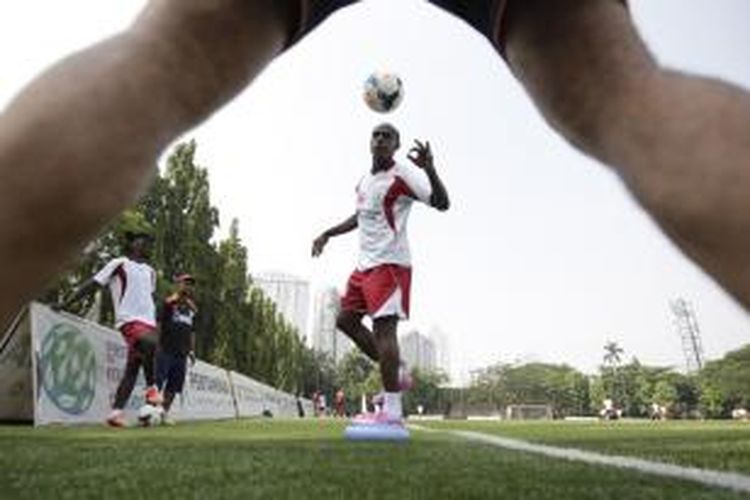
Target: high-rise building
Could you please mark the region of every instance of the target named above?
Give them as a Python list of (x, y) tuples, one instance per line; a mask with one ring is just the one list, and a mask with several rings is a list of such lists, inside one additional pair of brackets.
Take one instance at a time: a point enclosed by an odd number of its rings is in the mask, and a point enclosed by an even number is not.
[(437, 360), (437, 350), (435, 342), (431, 339), (415, 330), (401, 336), (399, 343), (400, 345), (400, 353), (402, 358), (410, 368), (416, 368), (423, 371), (433, 371), (438, 369)]
[(328, 287), (316, 293), (313, 317), (312, 336), (313, 348), (318, 351), (330, 354), (332, 358), (336, 363), (340, 362), (343, 358), (354, 346), (350, 339), (336, 328), (336, 318), (340, 309), (340, 296), (338, 290), (334, 287)]
[(275, 272), (266, 272), (253, 275), (253, 284), (262, 290), (265, 296), (272, 300), (276, 305), (277, 309), (289, 323), (296, 327), (301, 338), (306, 337), (308, 332), (309, 290), (309, 283), (302, 279), (285, 273)]
[(435, 343), (437, 354), (436, 358), (437, 364), (437, 368), (447, 374), (451, 373), (450, 350), (449, 341), (447, 335), (438, 327), (433, 325), (428, 333), (428, 337)]

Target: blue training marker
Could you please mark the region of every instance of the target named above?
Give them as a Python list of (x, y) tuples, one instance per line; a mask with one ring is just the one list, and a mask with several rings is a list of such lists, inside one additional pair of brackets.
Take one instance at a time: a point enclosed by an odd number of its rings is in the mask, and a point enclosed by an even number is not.
[(402, 426), (385, 424), (371, 424), (361, 425), (349, 424), (345, 430), (344, 435), (346, 439), (358, 441), (405, 441), (409, 439), (410, 434), (408, 430)]

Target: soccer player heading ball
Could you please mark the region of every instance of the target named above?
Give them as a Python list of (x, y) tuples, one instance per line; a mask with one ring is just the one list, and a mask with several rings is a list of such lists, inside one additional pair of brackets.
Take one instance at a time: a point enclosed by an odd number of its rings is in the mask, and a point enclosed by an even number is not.
[[(415, 167), (398, 163), (393, 158), (400, 145), (399, 131), (392, 124), (380, 124), (372, 132), (370, 146), (372, 157), (371, 167), (356, 186), (356, 212), (341, 223), (326, 230), (313, 241), (312, 256), (319, 256), (330, 238), (358, 229), (360, 254), (356, 269), (350, 276), (345, 294), (341, 301), (342, 309), (337, 320), (337, 327), (347, 334), (366, 355), (380, 366), (385, 395), (383, 412), (365, 416), (354, 421), (366, 425), (380, 426), (396, 438), (407, 435), (402, 419), (401, 384), (399, 378), (400, 357), (397, 335), (398, 320), (408, 318), (410, 301), (411, 261), (406, 229), (409, 212), (414, 201), (419, 201), (442, 211), (449, 209), (449, 196), (436, 171), (429, 142), (416, 141), (408, 156)], [(369, 331), (361, 322), (365, 315), (372, 317), (373, 331)]]

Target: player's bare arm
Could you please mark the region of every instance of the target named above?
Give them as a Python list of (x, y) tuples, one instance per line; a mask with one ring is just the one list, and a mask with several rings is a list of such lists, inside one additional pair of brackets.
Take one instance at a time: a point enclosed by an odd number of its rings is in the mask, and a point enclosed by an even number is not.
[(312, 250), (312, 256), (316, 257), (322, 254), (324, 248), (330, 238), (353, 231), (358, 227), (357, 213), (356, 212), (341, 223), (326, 230), (313, 241)]
[(449, 209), (450, 203), (448, 193), (436, 171), (434, 164), (434, 160), (429, 141), (422, 142), (415, 139), (415, 145), (410, 150), (407, 156), (416, 166), (424, 171), (430, 181), (431, 190), (430, 205), (441, 211), (445, 211)]

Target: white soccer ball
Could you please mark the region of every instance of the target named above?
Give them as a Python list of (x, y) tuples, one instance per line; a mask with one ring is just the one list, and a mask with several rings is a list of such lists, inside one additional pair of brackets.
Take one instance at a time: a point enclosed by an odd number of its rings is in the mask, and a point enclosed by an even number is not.
[(138, 411), (138, 421), (141, 426), (148, 427), (158, 425), (162, 422), (163, 416), (163, 408), (159, 406), (155, 406), (150, 404), (143, 404)]
[(374, 72), (364, 81), (364, 88), (363, 97), (367, 105), (376, 112), (385, 113), (392, 111), (397, 108), (403, 99), (404, 93), (403, 83), (399, 76), (394, 73), (388, 72)]

